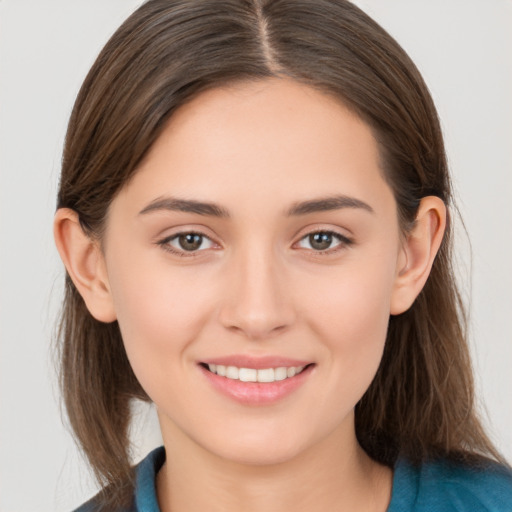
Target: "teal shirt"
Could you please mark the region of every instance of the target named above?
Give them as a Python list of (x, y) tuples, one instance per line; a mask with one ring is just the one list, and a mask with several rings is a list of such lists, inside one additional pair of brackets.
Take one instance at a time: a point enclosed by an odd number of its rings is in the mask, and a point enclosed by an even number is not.
[[(392, 496), (387, 512), (512, 512), (512, 471), (500, 465), (491, 463), (484, 468), (477, 469), (445, 461), (427, 462), (417, 468), (400, 459), (394, 469)], [(136, 476), (135, 503), (131, 509), (117, 512), (160, 512), (156, 496), (155, 477), (165, 460), (165, 450), (161, 447), (150, 453), (137, 467)], [(74, 512), (95, 512), (94, 498)]]

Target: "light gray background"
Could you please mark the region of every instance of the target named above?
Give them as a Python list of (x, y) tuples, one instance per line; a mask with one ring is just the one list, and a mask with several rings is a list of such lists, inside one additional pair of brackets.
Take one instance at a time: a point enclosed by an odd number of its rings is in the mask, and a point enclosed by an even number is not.
[[(53, 245), (51, 230), (62, 143), (70, 110), (81, 81), (107, 38), (141, 0), (0, 0), (0, 477), (0, 512), (68, 511), (95, 491), (87, 472), (60, 417), (50, 345), (61, 294), (63, 272)], [(458, 257), (466, 296), (471, 295), (471, 336), (479, 392), (487, 407), (490, 433), (506, 456), (512, 460), (512, 324), (512, 2), (508, 0), (361, 0), (357, 3), (377, 20), (405, 47), (424, 75), (436, 101), (445, 132), (448, 153), (460, 207), (472, 245), (472, 263), (468, 241), (461, 229)], [(134, 458), (139, 458), (159, 441), (151, 411), (141, 410), (136, 428)]]

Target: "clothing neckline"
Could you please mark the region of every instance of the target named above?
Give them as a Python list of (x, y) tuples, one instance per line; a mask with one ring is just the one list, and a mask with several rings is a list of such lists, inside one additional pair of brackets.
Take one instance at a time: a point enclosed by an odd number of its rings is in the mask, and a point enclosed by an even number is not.
[[(157, 475), (164, 464), (166, 459), (165, 450), (162, 445), (149, 453), (147, 457), (142, 460), (137, 467), (136, 487), (135, 492), (136, 510), (142, 512), (161, 512), (158, 504), (156, 487)], [(410, 493), (397, 492), (397, 489), (402, 489), (403, 485), (397, 485), (397, 480), (411, 479), (406, 467), (399, 462), (393, 470), (391, 501), (385, 512), (396, 512), (403, 511), (404, 500), (410, 502)], [(406, 486), (410, 489), (413, 486)]]
[[(393, 468), (391, 498), (386, 512), (425, 512), (433, 510), (440, 511), (460, 512), (468, 510), (486, 512), (501, 510), (512, 510), (508, 508), (512, 500), (512, 471), (509, 467), (484, 459), (478, 465), (472, 465), (441, 458), (415, 465), (404, 458), (399, 458)], [(158, 504), (156, 488), (156, 475), (166, 461), (165, 450), (163, 446), (152, 451), (136, 466), (136, 475), (134, 512), (161, 512)]]

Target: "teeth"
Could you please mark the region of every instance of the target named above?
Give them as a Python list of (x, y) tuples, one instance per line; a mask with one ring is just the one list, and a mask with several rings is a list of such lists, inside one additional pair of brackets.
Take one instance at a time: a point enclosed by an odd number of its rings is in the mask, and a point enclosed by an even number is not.
[(280, 381), (286, 379), (287, 377), (287, 368), (283, 367), (280, 367), (275, 369), (275, 379), (276, 381)]
[(228, 366), (226, 369), (226, 377), (231, 379), (238, 380), (239, 378), (239, 370), (237, 367), (233, 366)]
[(243, 382), (256, 382), (271, 383), (271, 382), (284, 380), (292, 377), (303, 371), (304, 366), (294, 367), (283, 367), (262, 369), (240, 368), (233, 366), (229, 366), (210, 364), (207, 366), (211, 372), (224, 377), (235, 380), (239, 380)]
[(257, 375), (258, 371), (256, 369), (240, 368), (239, 371), (239, 380), (245, 382), (257, 382)]
[(274, 378), (275, 372), (273, 368), (268, 368), (270, 369), (259, 369), (258, 371), (257, 378), (258, 382), (274, 382), (275, 378), (275, 376)]

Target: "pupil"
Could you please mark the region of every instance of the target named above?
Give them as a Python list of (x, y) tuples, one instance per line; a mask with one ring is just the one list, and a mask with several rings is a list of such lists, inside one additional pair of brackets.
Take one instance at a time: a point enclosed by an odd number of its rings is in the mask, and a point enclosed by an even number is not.
[(328, 233), (315, 233), (309, 236), (309, 240), (312, 248), (319, 250), (324, 250), (329, 248), (332, 243), (332, 236)]
[(202, 242), (202, 236), (197, 234), (190, 233), (188, 234), (179, 236), (179, 243), (182, 249), (189, 251), (197, 250), (201, 246)]

